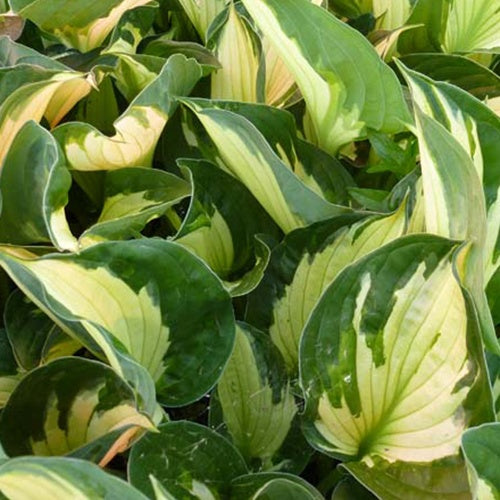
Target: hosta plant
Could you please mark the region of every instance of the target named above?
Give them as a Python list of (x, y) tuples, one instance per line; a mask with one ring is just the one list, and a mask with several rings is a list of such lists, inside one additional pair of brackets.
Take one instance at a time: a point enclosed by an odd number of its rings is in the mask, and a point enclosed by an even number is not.
[(366, 499), (500, 499), (500, 155), (500, 0), (99, 0), (0, 0), (0, 411), (0, 497), (11, 499), (123, 498), (163, 500)]

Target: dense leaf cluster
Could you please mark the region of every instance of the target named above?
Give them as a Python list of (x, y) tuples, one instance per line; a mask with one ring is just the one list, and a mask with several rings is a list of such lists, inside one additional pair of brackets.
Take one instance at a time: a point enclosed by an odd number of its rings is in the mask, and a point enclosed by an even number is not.
[(12, 499), (310, 499), (494, 499), (500, 496), (500, 349), (496, 328), (500, 321), (500, 0), (0, 0), (0, 305), (4, 314), (0, 332), (0, 496)]

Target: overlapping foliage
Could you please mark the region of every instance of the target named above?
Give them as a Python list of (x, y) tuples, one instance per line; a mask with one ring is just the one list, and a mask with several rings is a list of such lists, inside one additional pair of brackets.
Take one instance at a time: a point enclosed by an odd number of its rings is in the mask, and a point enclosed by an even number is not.
[(0, 339), (0, 491), (6, 498), (254, 499), (494, 499), (500, 497), (500, 258), (500, 0), (98, 0), (0, 0), (0, 301), (4, 311)]

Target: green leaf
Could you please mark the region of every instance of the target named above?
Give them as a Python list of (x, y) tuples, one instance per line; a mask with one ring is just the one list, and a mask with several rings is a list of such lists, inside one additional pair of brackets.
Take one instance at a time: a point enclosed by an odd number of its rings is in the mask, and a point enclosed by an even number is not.
[(465, 0), (454, 0), (450, 3), (450, 7), (443, 43), (443, 47), (446, 52), (458, 52), (462, 53), (482, 51), (489, 51), (496, 52), (500, 51), (500, 37), (498, 26), (500, 23), (500, 4), (499, 0), (476, 0), (472, 2)]
[(49, 458), (33, 457), (21, 457), (4, 462), (0, 467), (0, 492), (8, 498), (13, 499), (29, 498), (35, 496), (42, 498), (118, 498), (124, 500), (146, 500), (146, 497), (122, 480), (112, 475), (105, 473), (102, 469), (95, 465), (83, 460), (54, 457)]
[(61, 42), (82, 52), (87, 52), (101, 45), (126, 11), (139, 6), (149, 3), (150, 0), (94, 0), (76, 5), (69, 0), (11, 0), (10, 3), (13, 10), (22, 17), (33, 22), (42, 30), (58, 38)]
[(398, 461), (426, 463), (458, 454), (461, 434), (467, 427), (493, 418), (491, 397), (478, 326), (473, 306), (457, 280), (453, 262), (455, 242), (430, 235), (415, 235), (400, 238), (380, 248), (344, 270), (323, 294), (304, 330), (300, 351), (301, 384), (306, 398), (305, 432), (311, 444), (322, 451), (339, 458), (364, 458), (369, 462), (376, 455), (391, 462)]
[(23, 370), (29, 371), (47, 362), (59, 357), (71, 355), (81, 348), (81, 344), (67, 335), (46, 315), (19, 290), (15, 290), (9, 297), (6, 303), (4, 311), (4, 318), (5, 330), (13, 351), (16, 361)]
[(244, 461), (235, 448), (225, 438), (206, 427), (189, 421), (178, 421), (159, 425), (159, 433), (149, 433), (143, 439), (133, 446), (129, 460), (128, 473), (131, 484), (147, 495), (152, 496), (154, 491), (150, 480), (153, 476), (174, 498), (193, 499), (200, 498), (209, 499), (224, 498), (230, 488), (231, 481), (247, 472)]
[(220, 278), (226, 280), (225, 284), (233, 295), (242, 295), (251, 291), (259, 283), (269, 259), (270, 251), (265, 243), (255, 237), (263, 232), (277, 240), (280, 238), (280, 232), (272, 220), (257, 202), (247, 188), (230, 175), (208, 162), (200, 160), (186, 160), (180, 159), (177, 164), (191, 176), (193, 187), (193, 194), (188, 212), (176, 237), (178, 243), (188, 248), (205, 261)]
[(261, 67), (260, 40), (247, 19), (239, 13), (234, 5), (230, 2), (225, 18), (215, 30), (211, 31), (208, 46), (213, 48), (214, 54), (222, 66), (211, 75), (211, 99), (223, 99), (247, 102), (258, 102), (263, 100), (263, 91), (259, 78)]
[[(231, 352), (234, 340), (234, 321), (230, 298), (220, 282), (204, 264), (178, 244), (157, 239), (102, 243), (74, 255), (50, 254), (40, 258), (23, 257), (21, 252), (4, 247), (0, 257), (5, 269), (18, 285), (40, 308), (92, 351), (101, 356), (103, 351), (114, 368), (119, 372), (122, 361), (115, 359), (119, 353), (125, 353), (146, 368), (155, 381), (159, 400), (166, 405), (175, 406), (187, 404), (201, 397), (216, 383)], [(111, 338), (114, 346), (108, 345)]]
[(344, 268), (380, 246), (404, 234), (405, 226), (405, 203), (398, 211), (387, 217), (376, 216), (362, 219), (360, 215), (336, 218), (294, 231), (288, 235), (282, 243), (273, 250), (270, 265), (262, 283), (249, 298), (246, 316), (247, 321), (269, 332), (272, 340), (280, 351), (286, 363), (288, 371), (296, 377), (298, 370), (298, 357), (300, 337), (312, 310), (326, 288)]
[(217, 102), (200, 99), (183, 99), (182, 102), (192, 110), (205, 128), (216, 147), (225, 168), (245, 185), (283, 231), (288, 232), (298, 227), (339, 214), (349, 212), (347, 208), (331, 204), (306, 185), (280, 158), (273, 150), (259, 130), (245, 117), (219, 107)]
[(54, 131), (54, 135), (62, 146), (67, 158), (69, 166), (77, 170), (110, 170), (134, 166), (150, 167), (155, 146), (168, 119), (177, 107), (175, 96), (188, 94), (201, 76), (201, 69), (197, 62), (180, 55), (174, 55), (167, 62), (157, 77), (137, 96), (124, 113), (114, 123), (116, 134), (111, 137), (107, 137), (93, 127), (85, 123), (70, 123), (62, 125)]
[(391, 500), (409, 499), (428, 500), (470, 500), (471, 496), (465, 467), (462, 459), (449, 459), (431, 463), (427, 465), (402, 462), (389, 463), (378, 459), (374, 465), (370, 465), (364, 462), (349, 462), (342, 465), (363, 485), (380, 498)]
[(267, 472), (251, 474), (240, 476), (232, 482), (231, 499), (253, 500), (323, 500), (322, 496), (315, 488), (298, 476), (284, 473)]
[(309, 0), (244, 0), (244, 4), (258, 26), (273, 45), (293, 75), (305, 99), (310, 123), (309, 136), (325, 150), (334, 153), (343, 145), (366, 136), (367, 127), (387, 133), (394, 133), (402, 130), (404, 122), (410, 120), (400, 85), (395, 75), (381, 60), (371, 45), (362, 35), (339, 20), (322, 8), (312, 4)]
[[(0, 439), (5, 452), (11, 456), (16, 456), (32, 454), (45, 456), (77, 453), (80, 447), (91, 445), (96, 459), (101, 460), (109, 453), (115, 454), (125, 449), (132, 438), (142, 428), (150, 429), (154, 426), (147, 417), (139, 412), (132, 388), (127, 385), (113, 369), (99, 362), (78, 358), (61, 358), (32, 371), (23, 378), (9, 399), (1, 417)], [(115, 449), (99, 448), (99, 440), (112, 432), (118, 432)]]
[(139, 237), (141, 231), (146, 225), (150, 221), (164, 215), (167, 210), (190, 195), (191, 189), (188, 183), (176, 176), (159, 170), (140, 168), (125, 168), (106, 172), (104, 183), (104, 204), (97, 222), (82, 234), (79, 239), (80, 245), (85, 247), (106, 240), (126, 239), (130, 237)]
[(260, 460), (261, 466), (268, 469), (273, 466), (275, 455), (283, 444), (290, 430), (297, 411), (294, 398), (284, 372), (283, 361), (267, 337), (260, 332), (240, 322), (237, 327), (235, 347), (229, 361), (217, 386), (218, 401), (221, 405), (223, 421), (234, 443), (249, 464), (254, 459)]
[(49, 132), (34, 122), (29, 120), (18, 132), (6, 156), (0, 179), (0, 193), (2, 201), (2, 208), (0, 218), (0, 242), (20, 245), (50, 242), (60, 250), (76, 250), (77, 244), (66, 219), (65, 208), (71, 183), (71, 176), (66, 168), (64, 156), (58, 144)]
[[(412, 54), (402, 57), (401, 60), (405, 65), (415, 71), (423, 74), (434, 80), (447, 82), (461, 88), (471, 94), (478, 99), (483, 100), (489, 97), (490, 99), (500, 95), (500, 77), (483, 65), (463, 56), (457, 55), (433, 53), (424, 53), (422, 54)], [(467, 111), (462, 108), (462, 112)]]

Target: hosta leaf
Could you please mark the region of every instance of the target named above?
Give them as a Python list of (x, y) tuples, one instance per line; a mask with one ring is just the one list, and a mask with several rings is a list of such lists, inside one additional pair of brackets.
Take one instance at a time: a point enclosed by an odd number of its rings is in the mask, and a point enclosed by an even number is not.
[(291, 474), (271, 472), (243, 475), (233, 481), (231, 491), (231, 499), (235, 499), (248, 500), (323, 500), (322, 495), (311, 485), (299, 477)]
[(467, 427), (492, 418), (492, 405), (480, 338), (473, 307), (456, 278), (453, 262), (454, 242), (430, 235), (414, 235), (400, 238), (382, 247), (344, 270), (323, 294), (303, 333), (300, 354), (301, 382), (306, 398), (305, 432), (310, 442), (320, 450), (338, 457), (370, 458), (376, 455), (391, 462), (402, 461), (426, 463), (458, 454), (461, 434)]
[(250, 323), (269, 331), (271, 338), (280, 351), (291, 374), (297, 376), (299, 343), (302, 331), (316, 303), (326, 288), (345, 267), (382, 245), (404, 234), (405, 224), (405, 205), (388, 217), (370, 217), (360, 221), (360, 215), (333, 219), (291, 232), (280, 245), (273, 250), (270, 266), (262, 283), (249, 298), (246, 317)]
[(197, 62), (180, 55), (174, 55), (167, 62), (158, 76), (137, 96), (124, 113), (114, 123), (116, 134), (112, 137), (107, 137), (90, 125), (83, 123), (68, 123), (57, 128), (54, 133), (63, 148), (70, 166), (77, 170), (110, 170), (133, 166), (150, 167), (152, 160), (153, 152), (160, 135), (169, 117), (176, 108), (175, 96), (188, 94), (201, 76), (201, 69)]
[[(346, 204), (348, 198), (346, 189), (355, 183), (342, 164), (334, 157), (308, 142), (300, 139), (293, 115), (286, 111), (259, 104), (228, 101), (209, 101), (214, 107), (240, 115), (250, 122), (259, 131), (276, 154), (295, 174), (305, 185), (320, 196), (333, 203)], [(196, 145), (204, 155), (223, 168), (226, 168), (219, 153), (207, 144), (206, 133), (191, 120), (187, 125), (191, 127), (191, 131), (196, 137)]]
[(331, 500), (374, 500), (377, 498), (368, 490), (364, 487), (357, 481), (348, 476), (343, 479), (336, 485), (331, 497)]
[(500, 49), (500, 34), (498, 28), (500, 21), (500, 2), (497, 0), (476, 0), (472, 2), (465, 0), (453, 0), (450, 4), (450, 8), (445, 32), (444, 33), (443, 47), (446, 52), (459, 52), (463, 53), (479, 51), (493, 51), (498, 52)]
[(143, 51), (144, 54), (158, 57), (167, 58), (176, 53), (182, 54), (189, 58), (195, 58), (202, 67), (204, 76), (208, 75), (213, 70), (221, 67), (219, 62), (212, 52), (202, 45), (194, 42), (188, 42), (171, 40), (166, 36), (162, 36), (147, 44)]
[(158, 170), (142, 168), (128, 168), (107, 172), (104, 184), (104, 204), (100, 215), (96, 223), (81, 235), (79, 241), (82, 246), (88, 246), (105, 240), (122, 239), (139, 236), (141, 231), (148, 222), (163, 215), (172, 206), (190, 195), (191, 189), (188, 183), (175, 175)]
[(184, 103), (192, 110), (205, 128), (217, 148), (221, 159), (229, 171), (246, 186), (284, 232), (288, 232), (293, 229), (338, 214), (348, 212), (349, 209), (331, 204), (308, 187), (277, 155), (260, 132), (248, 119), (231, 111), (219, 108), (214, 102), (201, 99), (182, 99)]
[(447, 0), (417, 0), (414, 6), (406, 25), (419, 25), (415, 29), (409, 30), (403, 33), (400, 37), (398, 43), (398, 51), (402, 54), (409, 54), (423, 52), (440, 52), (442, 43), (442, 34), (445, 28), (450, 2)]
[(64, 71), (69, 69), (68, 67), (58, 61), (40, 53), (33, 49), (25, 45), (19, 43), (15, 43), (9, 36), (0, 36), (0, 67), (12, 67), (18, 65), (36, 65), (51, 70), (55, 70)]
[[(95, 449), (100, 445), (96, 442), (111, 432), (122, 430), (114, 439), (120, 443), (119, 447), (113, 450), (113, 454), (126, 449), (128, 443), (141, 428), (153, 428), (149, 418), (139, 412), (132, 389), (109, 367), (101, 363), (81, 358), (61, 358), (35, 370), (26, 375), (14, 391), (2, 413), (1, 420), (0, 439), (3, 447), (7, 454), (14, 456), (31, 454), (44, 456), (70, 454), (91, 443)], [(109, 450), (104, 448), (97, 451), (97, 459), (102, 460)]]
[(14, 140), (5, 158), (0, 180), (0, 191), (2, 202), (0, 221), (0, 239), (1, 243), (26, 244), (50, 242), (61, 250), (76, 250), (77, 243), (69, 228), (65, 213), (71, 181), (71, 176), (66, 168), (64, 156), (58, 144), (49, 132), (34, 122), (29, 120), (20, 130)]
[(435, 80), (448, 82), (461, 88), (481, 100), (489, 97), (490, 99), (500, 95), (500, 77), (486, 67), (466, 57), (459, 55), (432, 53), (425, 53), (421, 54), (410, 54), (400, 59), (406, 66)]
[(176, 237), (178, 243), (188, 248), (201, 257), (220, 278), (226, 280), (226, 286), (234, 295), (246, 294), (258, 284), (269, 259), (269, 249), (265, 244), (256, 239), (256, 234), (265, 233), (279, 240), (280, 233), (277, 227), (247, 189), (237, 180), (214, 165), (206, 161), (181, 159), (178, 164), (188, 171), (192, 179), (193, 195), (188, 213)]
[(211, 99), (224, 99), (248, 102), (257, 102), (262, 100), (262, 89), (258, 90), (259, 85), (258, 77), (261, 65), (260, 46), (259, 39), (247, 19), (237, 11), (236, 7), (231, 3), (228, 8), (226, 19), (220, 21), (220, 26), (210, 34), (209, 46), (213, 46), (215, 55), (222, 67), (213, 73), (211, 77)]
[[(262, 42), (262, 46), (265, 57), (265, 102), (270, 105), (275, 106), (281, 106), (292, 103), (286, 103), (296, 90), (295, 80), (293, 76), (287, 68), (283, 60), (280, 56), (278, 52), (267, 37), (263, 37)], [(322, 0), (309, 0), (314, 4), (319, 5), (323, 4)]]
[[(462, 100), (461, 95), (467, 93), (448, 85), (434, 86), (425, 78), (409, 70), (405, 70), (416, 105), (416, 119), (421, 158), (426, 225), (427, 231), (447, 237), (470, 241), (474, 243), (468, 260), (465, 282), (475, 299), (486, 345), (493, 352), (500, 353), (500, 349), (488, 309), (484, 288), (496, 266), (497, 243), (500, 226), (499, 207), (499, 197), (498, 145), (494, 139), (500, 135), (500, 121), (492, 112), (470, 96), (464, 99), (466, 105), (463, 113), (456, 107)], [(463, 213), (464, 217), (456, 217), (456, 213)], [(484, 138), (484, 145), (479, 138)]]
[(148, 433), (143, 439), (133, 446), (130, 457), (128, 471), (130, 483), (148, 496), (153, 496), (152, 476), (175, 498), (192, 499), (200, 498), (213, 499), (225, 497), (230, 488), (231, 481), (247, 472), (244, 461), (237, 451), (226, 439), (208, 428), (192, 422), (182, 421), (165, 423), (159, 426), (159, 433)]
[(500, 473), (498, 469), (498, 465), (500, 458), (500, 423), (488, 423), (476, 428), (470, 429), (463, 434), (462, 441), (462, 448), (466, 459), (473, 492), (475, 498), (483, 500), (496, 500), (500, 495)]
[(4, 246), (1, 256), (4, 268), (25, 293), (40, 307), (54, 317), (85, 345), (95, 352), (105, 348), (108, 359), (117, 355), (104, 341), (108, 333), (117, 345), (148, 370), (156, 383), (159, 401), (173, 406), (186, 404), (199, 398), (215, 384), (231, 351), (234, 340), (234, 320), (229, 296), (217, 278), (192, 254), (176, 243), (155, 239), (97, 244), (75, 255), (62, 255), (50, 254), (37, 259), (20, 257)]
[(409, 120), (401, 89), (395, 75), (380, 59), (370, 44), (362, 35), (339, 20), (322, 8), (312, 4), (307, 0), (244, 0), (244, 4), (261, 30), (269, 39), (282, 58), (293, 75), (305, 99), (311, 123), (310, 136), (323, 148), (330, 152), (336, 152), (341, 146), (366, 135), (367, 127), (391, 134), (402, 129), (402, 122)]
[(494, 355), (490, 353), (487, 353), (487, 358), (490, 380), (492, 386), (496, 417), (497, 417), (497, 421), (500, 421), (500, 356)]
[(30, 120), (40, 121), (44, 115), (54, 127), (76, 103), (90, 92), (93, 78), (94, 77), (71, 71), (58, 71), (40, 68), (36, 66), (19, 65), (13, 68), (0, 68), (0, 167), (3, 162), (5, 156), (17, 133), (26, 122)]
[(86, 122), (100, 130), (107, 135), (112, 135), (114, 129), (113, 124), (119, 115), (118, 105), (110, 75), (100, 81), (98, 89), (93, 89), (87, 97), (77, 105), (76, 109), (75, 118), (77, 121)]
[(35, 496), (40, 499), (69, 498), (79, 499), (90, 498), (119, 498), (123, 500), (143, 500), (147, 498), (124, 481), (113, 475), (105, 473), (101, 468), (84, 460), (53, 457), (21, 457), (7, 461), (0, 466), (0, 492), (11, 500), (25, 500)]
[(487, 295), (490, 309), (492, 316), (494, 324), (496, 325), (500, 324), (500, 269), (496, 269), (498, 270), (494, 273), (489, 282), (486, 291)]
[(190, 20), (193, 24), (201, 38), (205, 40), (209, 26), (219, 13), (223, 11), (225, 7), (229, 2), (229, 0), (206, 0), (202, 1), (194, 0), (179, 0), (180, 5), (181, 4)]
[[(127, 101), (133, 103), (134, 99), (150, 85), (158, 76), (165, 64), (165, 59), (159, 57), (140, 54), (133, 55), (131, 54), (118, 54), (115, 68), (112, 74), (115, 80), (117, 88)], [(157, 108), (159, 103), (155, 103)]]
[(433, 462), (428, 465), (401, 462), (389, 463), (378, 459), (375, 464), (371, 466), (364, 462), (350, 462), (343, 465), (358, 481), (380, 498), (391, 500), (409, 499), (420, 500), (471, 500), (465, 465), (461, 459), (448, 459), (441, 461)]
[(4, 407), (10, 396), (23, 376), (18, 372), (18, 368), (14, 354), (5, 329), (1, 327), (0, 332), (0, 408)]
[(151, 28), (158, 10), (158, 4), (150, 2), (148, 4), (134, 8), (125, 12), (121, 17), (118, 23), (112, 33), (107, 47), (103, 53), (130, 54), (134, 54), (143, 38), (147, 35)]
[(55, 36), (65, 44), (82, 52), (86, 52), (101, 45), (118, 22), (123, 13), (130, 9), (149, 3), (150, 0), (114, 0), (94, 1), (82, 3), (76, 5), (69, 0), (11, 0), (10, 3), (14, 11), (24, 18), (28, 19), (38, 25), (42, 30)]
[(252, 459), (259, 459), (264, 467), (269, 469), (273, 464), (275, 455), (283, 444), (290, 430), (297, 411), (293, 394), (291, 392), (289, 383), (284, 375), (282, 360), (265, 335), (240, 322), (237, 327), (235, 347), (229, 361), (217, 386), (217, 396), (222, 409), (222, 417), (233, 442), (250, 464)]
[[(408, 69), (401, 68), (410, 86), (413, 98), (425, 113), (435, 119), (456, 137), (460, 140), (460, 145), (465, 148), (481, 178), (486, 201), (487, 217), (487, 232), (485, 254), (485, 281), (487, 282), (500, 264), (498, 257), (500, 250), (499, 234), (500, 230), (500, 118), (487, 107), (463, 91), (445, 83), (435, 82)], [(470, 160), (463, 165), (468, 165), (470, 171)]]
[(82, 345), (67, 335), (46, 315), (19, 290), (15, 290), (9, 297), (4, 310), (4, 321), (6, 333), (11, 345), (16, 361), (23, 370), (29, 371), (55, 358), (74, 354)]
[(353, 19), (360, 17), (362, 15), (370, 12), (372, 8), (373, 0), (330, 0), (328, 3), (329, 8), (330, 8), (339, 15)]
[(404, 25), (410, 15), (412, 6), (412, 0), (373, 0), (373, 13), (375, 17), (379, 19), (378, 24), (379, 28), (387, 30), (393, 30), (399, 28)]

